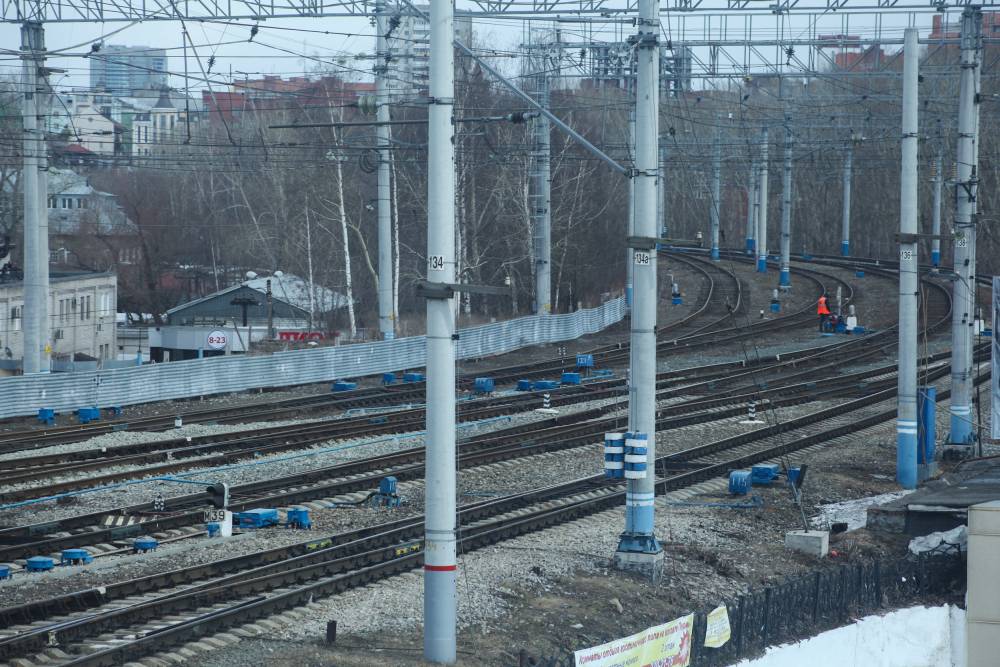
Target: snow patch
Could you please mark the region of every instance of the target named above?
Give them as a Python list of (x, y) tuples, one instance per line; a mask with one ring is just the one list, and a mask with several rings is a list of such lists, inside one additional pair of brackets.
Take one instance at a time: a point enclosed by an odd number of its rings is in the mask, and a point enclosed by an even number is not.
[(914, 491), (899, 491), (823, 505), (820, 506), (820, 514), (810, 520), (813, 526), (822, 529), (828, 529), (833, 522), (847, 522), (849, 530), (855, 530), (866, 526), (868, 508), (894, 501), (909, 494)]
[(950, 605), (933, 607), (914, 607), (898, 610), (882, 616), (867, 616), (850, 625), (832, 630), (795, 644), (788, 644), (768, 649), (762, 658), (740, 661), (734, 667), (871, 667), (965, 667), (964, 628), (964, 610)]
[(913, 538), (909, 544), (909, 551), (917, 555), (934, 551), (945, 552), (950, 546), (952, 551), (956, 546), (962, 551), (966, 551), (968, 541), (967, 528), (964, 524), (948, 531), (941, 531)]

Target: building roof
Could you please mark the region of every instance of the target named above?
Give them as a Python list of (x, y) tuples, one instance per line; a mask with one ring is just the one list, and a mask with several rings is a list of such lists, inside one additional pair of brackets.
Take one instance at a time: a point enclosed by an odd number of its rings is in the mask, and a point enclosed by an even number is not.
[[(272, 276), (272, 300), (277, 309), (277, 304), (281, 304), (294, 311), (294, 317), (308, 318), (310, 313), (308, 283), (297, 276), (286, 274), (280, 278)], [(236, 296), (236, 292), (243, 290), (251, 290), (262, 305), (266, 300), (266, 285), (267, 277), (258, 277), (230, 287), (220, 290), (170, 309), (166, 313), (168, 318), (188, 310), (203, 307), (210, 301), (229, 295)], [(346, 307), (348, 302), (345, 296), (320, 286), (314, 286), (314, 312), (318, 314)], [(228, 305), (228, 299), (224, 299), (224, 304)]]
[(186, 303), (184, 303), (167, 310), (165, 315), (169, 316), (172, 314), (180, 312), (194, 306), (201, 304), (218, 297), (235, 291), (239, 289), (242, 285), (236, 285), (220, 290), (199, 298)]
[(168, 109), (173, 110), (175, 108), (170, 99), (170, 92), (168, 87), (165, 86), (161, 88), (160, 95), (153, 109)]
[[(259, 277), (246, 281), (247, 285), (262, 292), (266, 292), (266, 283), (270, 278), (273, 295), (279, 296), (287, 302), (308, 312), (310, 310), (309, 287), (308, 281), (296, 275), (286, 273), (279, 278), (275, 276), (267, 277)], [(313, 310), (317, 313), (328, 312), (347, 307), (349, 302), (346, 296), (324, 287), (314, 284), (312, 289), (313, 301)]]
[[(114, 271), (96, 272), (75, 270), (73, 271), (50, 271), (49, 284), (65, 283), (82, 280), (106, 278), (117, 278)], [(4, 289), (23, 285), (23, 280), (12, 279), (0, 281), (0, 289)]]
[(66, 153), (72, 153), (84, 155), (93, 155), (93, 152), (79, 144), (74, 143), (66, 145), (62, 150)]
[[(190, 324), (208, 320), (224, 321), (241, 317), (242, 307), (231, 302), (237, 298), (251, 299), (253, 303), (248, 303), (247, 312), (248, 319), (261, 320), (267, 317), (267, 302), (265, 293), (245, 284), (239, 284), (218, 291), (170, 309), (166, 313), (169, 325)], [(272, 308), (274, 320), (291, 319), (305, 322), (309, 320), (309, 312), (284, 301), (277, 295), (272, 294)]]
[[(49, 209), (48, 214), (51, 233), (57, 235), (77, 234), (88, 228), (100, 234), (136, 234), (136, 225), (129, 220), (118, 204), (114, 195), (93, 188), (86, 177), (69, 169), (49, 168), (48, 195), (56, 200), (56, 207)], [(59, 206), (61, 197), (86, 198), (88, 208), (74, 208), (64, 209)]]

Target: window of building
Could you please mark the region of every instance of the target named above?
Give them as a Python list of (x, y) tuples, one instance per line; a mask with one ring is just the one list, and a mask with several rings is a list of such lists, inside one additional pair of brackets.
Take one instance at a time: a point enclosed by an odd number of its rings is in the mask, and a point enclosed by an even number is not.
[(92, 297), (89, 295), (85, 297), (85, 319), (91, 319), (92, 313), (91, 309), (92, 303)]
[(60, 322), (65, 321), (66, 304), (64, 299), (59, 299), (59, 318)]
[(84, 208), (83, 203), (83, 199), (81, 198), (76, 198), (76, 207), (79, 208)]
[(18, 332), (21, 328), (22, 312), (22, 306), (13, 306), (10, 310), (11, 329)]
[(55, 209), (56, 207), (56, 198), (54, 197), (49, 197), (48, 200), (48, 208), (51, 209)]
[(113, 314), (113, 292), (106, 292), (101, 294), (100, 305), (100, 315), (105, 316), (109, 316)]

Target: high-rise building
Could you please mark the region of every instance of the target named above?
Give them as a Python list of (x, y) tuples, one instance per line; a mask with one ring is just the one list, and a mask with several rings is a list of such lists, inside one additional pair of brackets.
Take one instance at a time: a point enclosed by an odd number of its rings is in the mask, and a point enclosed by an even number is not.
[[(427, 20), (413, 12), (401, 8), (401, 13), (391, 21), (389, 25), (398, 22), (392, 29), (387, 40), (391, 58), (388, 73), (390, 95), (395, 99), (403, 99), (426, 95), (429, 85), (430, 24)], [(454, 18), (455, 39), (469, 46), (473, 38), (472, 21), (469, 16)], [(428, 15), (430, 5), (415, 5), (416, 9)]]
[(92, 89), (100, 91), (108, 91), (116, 95), (125, 96), (131, 95), (136, 91), (153, 89), (158, 90), (167, 85), (167, 56), (165, 50), (142, 46), (106, 45), (97, 52), (90, 55), (90, 84)]

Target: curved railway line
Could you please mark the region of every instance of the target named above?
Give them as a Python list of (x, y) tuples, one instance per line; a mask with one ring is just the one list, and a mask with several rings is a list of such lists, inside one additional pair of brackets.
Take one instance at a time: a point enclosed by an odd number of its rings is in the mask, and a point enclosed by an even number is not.
[[(44, 656), (47, 664), (114, 665), (146, 656), (301, 605), (316, 597), (340, 592), (421, 566), (423, 517), (413, 517), (309, 540), (296, 544), (0, 609), (0, 660)], [(765, 409), (839, 397), (839, 403), (738, 435), (658, 456), (658, 493), (682, 489), (748, 465), (769, 460), (884, 423), (896, 416), (894, 363), (842, 375), (842, 360), (823, 361), (830, 351), (849, 352), (852, 360), (887, 354), (896, 345), (891, 328), (874, 334), (767, 359), (760, 358), (668, 372), (658, 376), (658, 399), (677, 398), (683, 401), (658, 408), (657, 431), (739, 415), (748, 400), (758, 401)], [(616, 507), (623, 503), (625, 485), (594, 475), (552, 486), (459, 506), (460, 550), (467, 551)], [(420, 447), (233, 489), (234, 507), (283, 505), (370, 489), (387, 473), (404, 480), (423, 477), (422, 452)], [(545, 452), (595, 445), (601, 433), (621, 426), (610, 405), (470, 438), (461, 444), (462, 469)], [(98, 514), (0, 530), (0, 562), (18, 554), (43, 553), (92, 539), (106, 541), (199, 522), (204, 493), (169, 499), (172, 514), (118, 529), (91, 529)], [(715, 292), (710, 274), (700, 307), (676, 324), (671, 340), (662, 336), (658, 346), (695, 346), (814, 323), (812, 306), (745, 327), (725, 327), (733, 312), (732, 293)], [(552, 396), (566, 403), (621, 394), (622, 380), (611, 379)], [(950, 296), (943, 287), (927, 279), (930, 330), (946, 324), (950, 315)], [(932, 379), (948, 375), (947, 352), (921, 359), (924, 377)], [(30, 477), (33, 464), (49, 472), (71, 471), (74, 464), (37, 459), (22, 463), (21, 474)], [(230, 434), (230, 441), (199, 442), (192, 446), (202, 452), (230, 446), (245, 456), (248, 449)], [(607, 366), (628, 355), (627, 349), (611, 346), (593, 351)], [(805, 269), (818, 290), (828, 291), (824, 281), (849, 287), (837, 277)], [(395, 427), (421, 422), (417, 410), (380, 414), (396, 417)], [(509, 366), (513, 376), (552, 371), (554, 363), (543, 370)], [(116, 510), (148, 514), (149, 504)], [(0, 473), (18, 471), (8, 461), (0, 462)], [(870, 266), (871, 272), (894, 277), (893, 271)], [(480, 407), (484, 410), (500, 409), (487, 399)], [(79, 463), (90, 467), (96, 462), (82, 457)], [(149, 456), (150, 451), (121, 456)]]
[[(65, 535), (54, 542), (50, 539), (33, 542), (29, 540), (27, 544), (11, 547), (0, 553), (0, 561), (16, 558), (15, 553), (22, 555), (29, 554), (31, 549), (40, 550), (47, 548), (54, 550), (70, 542), (87, 545), (103, 542), (111, 542), (146, 529), (153, 530), (165, 523), (172, 523), (156, 516), (155, 520), (147, 525), (135, 524), (123, 527), (119, 526), (111, 529), (97, 530), (86, 536), (79, 534)], [(699, 390), (703, 391), (707, 390), (719, 394), (714, 382), (710, 378), (697, 383), (690, 383), (691, 376), (703, 375), (709, 378), (725, 376), (732, 392), (739, 384), (734, 382), (742, 375), (744, 379), (749, 379), (759, 392), (767, 384), (759, 378), (753, 377), (761, 371), (752, 369), (734, 375), (732, 368), (735, 364), (729, 363), (683, 371), (689, 384), (678, 389), (658, 392), (660, 399), (687, 394), (696, 394)], [(107, 482), (126, 477), (140, 476), (144, 474), (156, 474), (190, 467), (190, 463), (175, 463), (152, 469), (127, 471), (112, 477), (106, 477), (102, 480), (82, 480), (65, 482), (41, 488), (30, 488), (8, 493), (4, 496), (6, 501), (36, 497), (63, 492), (67, 490), (91, 485), (101, 481)], [(272, 448), (288, 448), (305, 446), (317, 438), (323, 438), (329, 440), (332, 436), (328, 424), (299, 427), (292, 427), (276, 428), (273, 437), (278, 438), (284, 438), (290, 440), (279, 445), (271, 444)], [(15, 541), (24, 541), (23, 536), (39, 537), (39, 536), (69, 529), (79, 529), (80, 523), (87, 523), (83, 516), (75, 519), (47, 523), (41, 526), (27, 527), (18, 527), (0, 530), (0, 541), (8, 542)], [(830, 347), (821, 347), (818, 353), (807, 351), (785, 356), (784, 361), (776, 361), (771, 364), (770, 368), (794, 368), (798, 356), (813, 360), (808, 371), (799, 371), (784, 379), (786, 383), (793, 378), (808, 374), (815, 380), (817, 371), (822, 369), (831, 371), (837, 366), (836, 362), (816, 365), (815, 359)], [(230, 438), (230, 444), (219, 448), (236, 447), (235, 451), (231, 451), (228, 455), (217, 453), (212, 461), (218, 461), (220, 456), (229, 456), (228, 460), (235, 460), (242, 456), (247, 456), (249, 452), (258, 452), (267, 446), (258, 439)], [(40, 457), (42, 461), (26, 459), (4, 462), (5, 466), (29, 466), (33, 463), (43, 465), (42, 471), (27, 471), (21, 468), (20, 479), (30, 479), (53, 469), (44, 467), (45, 464), (52, 464), (53, 457)], [(400, 417), (397, 412), (397, 417), (402, 421), (389, 425), (388, 415), (384, 418), (387, 423), (380, 426), (390, 431), (404, 429), (408, 423), (412, 427), (418, 427), (423, 415), (404, 414)], [(102, 514), (137, 514), (148, 513), (151, 507), (142, 507), (119, 508)], [(291, 497), (266, 497), (269, 502), (285, 503), (302, 502), (304, 498), (303, 493), (299, 491)], [(508, 430), (507, 437), (522, 437), (526, 432), (543, 430), (545, 429), (520, 427)], [(204, 451), (211, 442), (201, 442), (194, 445), (182, 443), (179, 449), (186, 450)], [(834, 347), (858, 347), (870, 342), (871, 338), (851, 340)], [(603, 422), (591, 426), (588, 437), (593, 437), (607, 427)], [(333, 423), (334, 429), (339, 429), (341, 433), (347, 432), (352, 434), (352, 425)], [(615, 386), (604, 388), (603, 393), (620, 391), (621, 380), (610, 382), (619, 386), (616, 390)], [(205, 498), (205, 494), (195, 494), (187, 497), (188, 501), (194, 500), (200, 504)], [(371, 423), (362, 423), (353, 426), (371, 433)], [(745, 400), (741, 397), (729, 402), (731, 411), (734, 404), (738, 406)], [(885, 351), (875, 347), (864, 354), (876, 354)], [(558, 399), (568, 402), (581, 396), (578, 393), (575, 397), (569, 396)], [(123, 452), (122, 457), (136, 456), (133, 446), (132, 451)], [(778, 318), (769, 322), (779, 326), (783, 326), (782, 318)], [(97, 464), (93, 462), (85, 462), (81, 464), (84, 468), (90, 468)], [(252, 489), (254, 499), (259, 499), (259, 489)], [(158, 447), (167, 451), (171, 451), (170, 447), (163, 448), (165, 443), (160, 442)], [(62, 472), (67, 472), (67, 464), (63, 464), (58, 470)], [(592, 397), (596, 392), (591, 387), (587, 397)], [(7, 471), (16, 473), (20, 469), (8, 467)], [(140, 446), (148, 449), (157, 446), (156, 442), (152, 445)], [(585, 419), (585, 415), (576, 415), (575, 420)], [(660, 383), (669, 382), (668, 377), (662, 377)], [(94, 452), (83, 453), (83, 456), (92, 457)], [(770, 378), (771, 383), (777, 382), (778, 378)], [(315, 431), (320, 431), (324, 435), (316, 436)], [(554, 423), (550, 426), (561, 428), (558, 424)], [(382, 474), (386, 474), (384, 470), (376, 467)], [(482, 412), (473, 411), (473, 413), (481, 416)], [(234, 490), (238, 499), (240, 491)], [(798, 312), (790, 317), (799, 317)], [(676, 375), (676, 372), (663, 375)], [(98, 452), (103, 456), (107, 452)], [(89, 517), (95, 521), (98, 517)], [(722, 415), (715, 418), (721, 418), (727, 415)], [(765, 363), (763, 368), (769, 368)], [(212, 441), (213, 437), (205, 440)], [(191, 522), (195, 519), (188, 517)], [(18, 540), (18, 535), (23, 538)], [(167, 454), (168, 459), (172, 455)], [(808, 382), (805, 387), (809, 388)], [(105, 461), (104, 465), (110, 462)], [(886, 346), (891, 347), (891, 343)], [(595, 415), (600, 413), (590, 413)]]
[[(263, 401), (251, 401), (241, 405), (179, 412), (163, 415), (106, 421), (41, 429), (34, 428), (0, 433), (0, 454), (78, 441), (114, 431), (162, 431), (173, 427), (175, 417), (180, 416), (183, 423), (233, 423), (250, 420), (259, 421), (303, 414), (316, 411), (340, 411), (423, 401), (423, 382), (385, 387), (368, 387), (346, 392)], [(719, 336), (732, 338), (738, 334), (744, 337), (755, 335), (762, 323), (755, 323), (756, 331), (740, 327), (719, 328), (729, 316), (730, 309), (739, 309), (742, 303), (740, 280), (731, 271), (703, 259), (678, 256), (676, 259), (701, 275), (704, 283), (699, 307), (680, 320), (669, 322), (660, 328), (661, 346), (682, 344), (686, 347), (713, 344)], [(471, 388), (475, 375), (487, 374), (501, 384), (557, 374), (565, 370), (575, 370), (575, 359), (562, 358), (548, 362), (520, 364), (499, 367), (460, 377), (460, 387)], [(590, 351), (598, 362), (608, 365), (628, 362), (628, 342), (622, 344), (602, 346)], [(797, 326), (806, 313), (798, 312), (782, 318), (783, 328)], [(820, 278), (833, 279), (807, 271), (802, 274), (822, 292), (824, 288)], [(694, 320), (711, 314), (709, 322), (694, 325)], [(475, 360), (465, 360), (463, 366), (475, 366)], [(764, 328), (775, 328), (772, 323)]]

